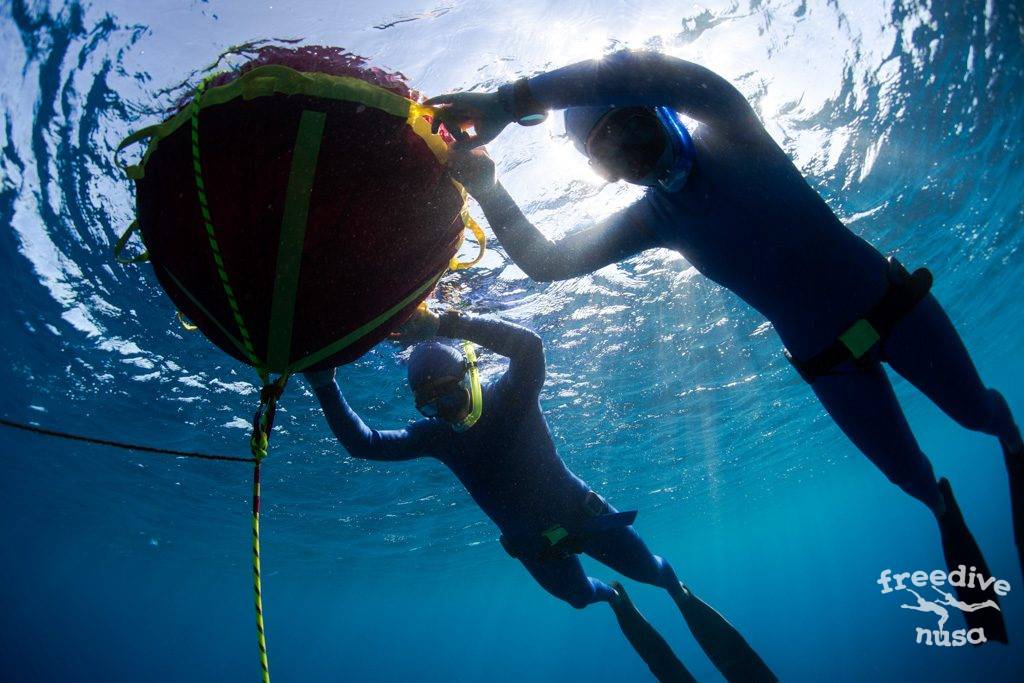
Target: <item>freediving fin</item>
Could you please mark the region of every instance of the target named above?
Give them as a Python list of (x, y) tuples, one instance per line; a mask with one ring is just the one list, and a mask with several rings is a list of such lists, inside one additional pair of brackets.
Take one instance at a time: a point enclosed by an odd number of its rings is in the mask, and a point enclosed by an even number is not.
[(1012, 453), (1004, 448), (1004, 457), (1006, 465), (1009, 483), (1011, 507), (1015, 543), (1022, 573), (1024, 573), (1024, 452), (1018, 452)]
[[(962, 565), (969, 571), (973, 570), (989, 578), (991, 573), (979, 547), (965, 522), (961, 511), (954, 497), (949, 481), (943, 477), (939, 482), (939, 487), (945, 506), (945, 513), (938, 518), (945, 560), (951, 573)], [(969, 629), (982, 628), (985, 636), (986, 640), (1008, 643), (1008, 635), (1001, 611), (990, 607), (974, 611), (961, 611)], [(959, 601), (969, 604), (976, 604), (991, 600), (998, 604), (997, 596), (976, 587), (954, 587)]]
[(617, 598), (612, 600), (610, 604), (623, 633), (660, 683), (696, 683), (695, 679), (678, 659), (664, 639), (642, 615), (631, 601), (620, 583), (614, 581), (611, 585), (617, 594)]
[(779, 680), (740, 633), (719, 613), (692, 593), (688, 588), (680, 584), (680, 591), (671, 594), (695, 638), (708, 657), (729, 683), (774, 683)]

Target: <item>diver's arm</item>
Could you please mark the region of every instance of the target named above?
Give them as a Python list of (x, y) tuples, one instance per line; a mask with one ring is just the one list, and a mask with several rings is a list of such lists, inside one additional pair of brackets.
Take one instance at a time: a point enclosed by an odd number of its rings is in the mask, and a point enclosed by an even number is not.
[(423, 439), (415, 424), (409, 428), (398, 430), (375, 430), (368, 427), (349, 405), (342, 394), (336, 381), (332, 379), (328, 382), (317, 383), (313, 388), (331, 430), (350, 455), (356, 458), (383, 461), (394, 461), (411, 459), (424, 455)]
[[(435, 131), (441, 124), (458, 133), (454, 148), (463, 151), (491, 142), (510, 122), (526, 120), (549, 109), (563, 109), (582, 106), (667, 106), (682, 112), (712, 127), (737, 133), (764, 130), (748, 101), (732, 84), (710, 70), (697, 64), (655, 52), (625, 50), (600, 59), (581, 62), (502, 86), (497, 92), (483, 93), (475, 92), (451, 93), (428, 99), (425, 104), (437, 108), (433, 124)], [(472, 136), (465, 131), (470, 127), (476, 132)]]
[(438, 331), (439, 336), (465, 339), (478, 344), (510, 359), (510, 364), (504, 380), (524, 391), (533, 391), (534, 395), (539, 394), (545, 375), (545, 360), (542, 340), (536, 333), (526, 328), (493, 316), (477, 315), (461, 312), (449, 311), (441, 316)]
[(529, 221), (503, 186), (497, 182), (483, 191), (470, 191), (480, 205), (490, 226), (513, 261), (533, 280), (545, 282), (578, 277), (661, 245), (657, 235), (638, 218), (639, 207), (628, 207), (591, 227), (568, 235), (556, 241), (549, 240)]
[(548, 240), (526, 217), (506, 190), (496, 179), (494, 164), (483, 150), (455, 151), (449, 158), (449, 169), (454, 179), (462, 183), (482, 208), (489, 224), (515, 263), (532, 279), (538, 281), (564, 280), (595, 271), (605, 266), (625, 259), (647, 249), (663, 246), (656, 230), (647, 222), (645, 206), (641, 200), (603, 220), (593, 227), (569, 235), (557, 241)]
[(559, 109), (580, 106), (668, 106), (709, 125), (745, 126), (758, 121), (745, 97), (728, 81), (705, 67), (657, 52), (624, 50), (601, 59), (584, 61), (532, 77), (527, 81), (530, 95), (544, 108)]

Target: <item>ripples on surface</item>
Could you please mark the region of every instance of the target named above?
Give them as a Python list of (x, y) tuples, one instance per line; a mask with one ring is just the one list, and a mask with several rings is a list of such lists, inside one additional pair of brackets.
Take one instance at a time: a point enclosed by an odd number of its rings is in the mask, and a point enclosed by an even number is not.
[[(484, 2), (423, 5), (399, 1), (386, 10), (367, 3), (282, 3), (254, 12), (248, 3), (117, 2), (69, 5), (16, 2), (0, 10), (0, 100), (3, 112), (0, 207), (5, 229), (0, 258), (8, 289), (3, 304), (5, 415), (50, 426), (189, 449), (242, 451), (255, 396), (248, 371), (182, 329), (148, 267), (120, 267), (110, 259), (110, 244), (132, 217), (130, 188), (111, 161), (112, 149), (126, 133), (157, 120), (182, 92), (181, 84), (231, 45), (269, 36), (340, 45), (404, 73), (427, 95), (455, 89), (486, 90), (513, 78), (624, 47), (657, 49), (706, 64), (734, 81), (755, 105), (769, 129), (853, 230), (913, 266), (926, 263), (939, 273), (936, 291), (961, 323), (975, 354), (1020, 347), (1020, 338), (998, 324), (1021, 279), (1021, 19), (1013, 5), (989, 2), (983, 8), (976, 2), (859, 2), (848, 8), (809, 2), (712, 3), (705, 9), (681, 10), (678, 3), (626, 2), (563, 4)], [(561, 453), (577, 473), (619, 504), (712, 519), (788, 480), (803, 481), (850, 452), (782, 358), (775, 333), (756, 314), (669, 252), (659, 250), (568, 283), (533, 284), (494, 242), (484, 266), (454, 278), (466, 302), (537, 328), (545, 338), (550, 366), (543, 398)], [(417, 553), (448, 554), (493, 538), (495, 532), (442, 467), (429, 461), (381, 466), (343, 458), (300, 380), (288, 392), (265, 484), (267, 508), (283, 556), (302, 563)], [(70, 506), (54, 515), (86, 515), (122, 551), (200, 536), (207, 548), (224, 547), (228, 520), (244, 514), (248, 469), (120, 455), (79, 447), (12, 462), (65, 489)], [(534, 221), (551, 237), (577, 229), (631, 201), (636, 190), (602, 184), (562, 135), (558, 116), (544, 128), (510, 129), (491, 149), (503, 181)], [(414, 417), (396, 347), (385, 344), (339, 374), (352, 401), (372, 425), (394, 426)], [(85, 483), (109, 491), (112, 510), (74, 510), (74, 490)]]

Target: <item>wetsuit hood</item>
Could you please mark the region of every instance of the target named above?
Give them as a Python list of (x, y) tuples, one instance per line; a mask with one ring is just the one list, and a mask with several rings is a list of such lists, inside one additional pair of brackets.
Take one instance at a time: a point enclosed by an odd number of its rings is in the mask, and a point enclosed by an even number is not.
[(586, 154), (586, 141), (596, 124), (607, 114), (616, 107), (605, 104), (604, 106), (588, 106), (567, 108), (564, 112), (565, 129), (568, 137), (579, 151)]
[(418, 344), (412, 350), (407, 367), (409, 386), (415, 391), (428, 382), (444, 377), (461, 377), (465, 373), (466, 367), (465, 359), (461, 351), (451, 346), (433, 341)]
[(424, 416), (437, 417), (449, 423), (454, 431), (463, 432), (472, 427), (481, 417), (483, 406), (483, 397), (473, 344), (464, 340), (461, 352), (453, 347), (436, 342), (427, 342), (417, 345), (410, 356), (408, 367), (409, 382), (414, 395), (435, 380), (450, 378), (461, 378), (455, 387), (448, 386), (441, 395), (417, 396), (417, 408)]
[[(685, 184), (692, 170), (696, 156), (695, 147), (689, 132), (675, 111), (665, 106), (649, 108), (664, 135), (665, 145), (660, 157), (650, 165), (650, 171), (644, 177), (624, 178), (628, 181), (641, 185), (656, 186), (671, 193), (679, 191)], [(618, 107), (606, 105), (567, 108), (564, 113), (566, 133), (577, 149), (593, 161), (588, 145), (596, 126)], [(616, 172), (610, 180), (623, 179), (623, 175)]]

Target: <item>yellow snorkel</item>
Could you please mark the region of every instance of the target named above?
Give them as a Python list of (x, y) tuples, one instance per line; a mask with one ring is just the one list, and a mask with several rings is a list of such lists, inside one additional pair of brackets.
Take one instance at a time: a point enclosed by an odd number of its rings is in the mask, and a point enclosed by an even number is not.
[(456, 432), (465, 432), (475, 424), (481, 416), (483, 407), (482, 392), (474, 347), (470, 341), (463, 341), (461, 345), (467, 362), (470, 387), (471, 411), (461, 422), (451, 425)]

